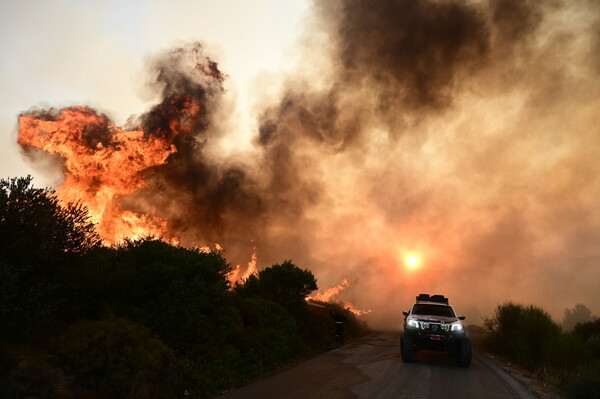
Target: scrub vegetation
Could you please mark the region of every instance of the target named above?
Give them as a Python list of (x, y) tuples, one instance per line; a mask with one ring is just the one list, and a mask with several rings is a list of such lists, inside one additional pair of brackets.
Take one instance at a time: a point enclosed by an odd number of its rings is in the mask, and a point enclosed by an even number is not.
[[(498, 355), (535, 373), (564, 392), (567, 397), (577, 399), (600, 398), (600, 320), (592, 320), (575, 324), (573, 331), (566, 331), (549, 316), (542, 308), (532, 305), (526, 306), (510, 302), (498, 306), (493, 316), (484, 320), (488, 333), (484, 342), (488, 349)], [(569, 321), (570, 312), (565, 312), (565, 321)]]
[(232, 286), (226, 277), (232, 269), (221, 252), (178, 247), (152, 238), (127, 242), (111, 247), (102, 246), (84, 207), (77, 204), (63, 206), (50, 190), (33, 188), (30, 177), (0, 180), (0, 389), (3, 398), (180, 398), (209, 397), (241, 385), (300, 359), (335, 347), (334, 325), (328, 310), (346, 313), (347, 334), (357, 337), (367, 330), (349, 311), (336, 304), (308, 304), (304, 298), (317, 288), (317, 281), (310, 271), (301, 269), (289, 261), (266, 268), (242, 283)]

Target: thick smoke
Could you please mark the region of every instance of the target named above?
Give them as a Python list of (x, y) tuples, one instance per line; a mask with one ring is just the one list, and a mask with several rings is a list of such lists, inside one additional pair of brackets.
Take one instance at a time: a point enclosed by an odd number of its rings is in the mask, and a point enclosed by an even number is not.
[(249, 259), (253, 249), (251, 241), (254, 236), (260, 236), (258, 221), (265, 209), (262, 196), (255, 180), (248, 175), (248, 166), (234, 160), (215, 157), (210, 146), (223, 135), (216, 119), (225, 94), (222, 84), (227, 77), (219, 69), (216, 63), (203, 55), (202, 45), (196, 44), (159, 55), (151, 63), (151, 74), (157, 78), (152, 87), (160, 93), (161, 102), (151, 110), (140, 117), (142, 129), (146, 132), (170, 132), (169, 123), (178, 118), (168, 114), (177, 111), (182, 107), (171, 107), (172, 101), (180, 101), (181, 97), (195, 99), (202, 108), (201, 114), (192, 120), (188, 127), (190, 134), (176, 136), (174, 143), (177, 151), (170, 156), (166, 164), (155, 167), (151, 176), (146, 179), (147, 187), (122, 200), (126, 208), (140, 213), (153, 213), (168, 221), (168, 235), (179, 238), (184, 245), (193, 245), (218, 243), (228, 248), (228, 254), (238, 259)]
[[(283, 203), (298, 211), (299, 227), (285, 243), (302, 242), (311, 250), (303, 257), (327, 286), (348, 277), (354, 285), (344, 292), (345, 298), (366, 308), (373, 308), (372, 321), (394, 326), (400, 321), (397, 307), (406, 306), (417, 292), (445, 293), (477, 323), (478, 315), (489, 313), (495, 304), (508, 300), (539, 303), (558, 316), (564, 306), (581, 301), (600, 311), (597, 295), (600, 227), (598, 164), (599, 133), (598, 34), (600, 10), (595, 2), (425, 1), (370, 1), (315, 2), (315, 14), (306, 37), (303, 62), (317, 64), (320, 72), (304, 64), (283, 90), (282, 98), (263, 111), (257, 143), (263, 150), (273, 185)], [(405, 271), (401, 260), (404, 251), (422, 252), (425, 266), (418, 272)]]
[[(167, 220), (169, 232), (185, 245), (218, 242), (227, 250), (226, 255), (234, 264), (247, 261), (254, 246), (258, 248), (259, 268), (290, 258), (299, 266), (312, 269), (323, 288), (348, 279), (350, 285), (339, 297), (372, 311), (369, 319), (375, 326), (396, 327), (401, 324), (401, 311), (420, 292), (445, 294), (474, 323), (500, 302), (511, 300), (541, 304), (559, 318), (563, 309), (581, 302), (600, 314), (598, 291), (600, 256), (600, 179), (600, 75), (600, 8), (596, 1), (529, 1), (342, 0), (315, 3), (299, 50), (301, 62), (280, 90), (279, 97), (261, 101), (253, 152), (223, 156), (214, 143), (226, 135), (220, 122), (226, 94), (221, 85), (226, 77), (214, 62), (194, 63), (185, 52), (168, 52), (153, 60), (154, 87), (161, 97), (159, 104), (135, 121), (149, 134), (169, 134), (169, 104), (187, 94), (202, 105), (200, 117), (187, 122), (190, 134), (174, 137), (175, 152), (146, 179), (147, 187), (121, 199), (124, 209), (155, 214)], [(402, 258), (407, 251), (423, 255), (423, 267), (412, 271), (405, 269)], [(90, 131), (90, 146), (104, 138)], [(195, 55), (203, 57), (199, 46)]]

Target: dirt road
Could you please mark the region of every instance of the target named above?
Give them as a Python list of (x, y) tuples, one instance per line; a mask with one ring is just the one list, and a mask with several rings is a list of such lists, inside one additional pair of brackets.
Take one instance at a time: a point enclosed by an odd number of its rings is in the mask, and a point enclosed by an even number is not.
[(401, 361), (399, 347), (400, 333), (375, 333), (359, 341), (335, 350), (292, 368), (222, 396), (223, 399), (258, 398), (276, 399), (283, 398), (289, 399), (384, 398), (448, 399), (453, 398), (535, 398), (524, 387), (475, 349), (471, 366), (467, 369), (457, 367), (453, 358), (446, 355), (432, 352), (419, 352), (416, 363), (406, 364)]

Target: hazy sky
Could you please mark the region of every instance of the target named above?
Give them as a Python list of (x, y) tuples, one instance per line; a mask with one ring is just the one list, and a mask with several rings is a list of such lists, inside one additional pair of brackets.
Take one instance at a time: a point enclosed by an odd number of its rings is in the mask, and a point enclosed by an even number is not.
[(252, 82), (258, 76), (277, 72), (287, 68), (294, 56), (293, 45), (308, 4), (307, 0), (295, 0), (143, 1), (59, 1), (0, 0), (0, 177), (33, 175), (37, 186), (52, 184), (52, 180), (23, 161), (16, 140), (17, 114), (35, 107), (43, 108), (76, 105), (89, 105), (106, 113), (118, 124), (123, 123), (129, 115), (142, 112), (150, 99), (144, 91), (144, 62), (147, 57), (187, 41), (201, 41), (229, 78), (227, 82), (228, 94), (236, 101), (238, 116), (241, 120), (240, 134), (249, 135), (248, 107), (252, 102)]

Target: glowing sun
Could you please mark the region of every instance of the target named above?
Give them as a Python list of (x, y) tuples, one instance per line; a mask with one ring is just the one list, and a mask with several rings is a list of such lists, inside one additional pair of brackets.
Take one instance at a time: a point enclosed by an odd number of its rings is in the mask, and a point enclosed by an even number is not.
[(405, 266), (409, 269), (416, 269), (420, 267), (421, 265), (421, 258), (418, 254), (412, 253), (408, 253), (404, 255), (404, 262)]

